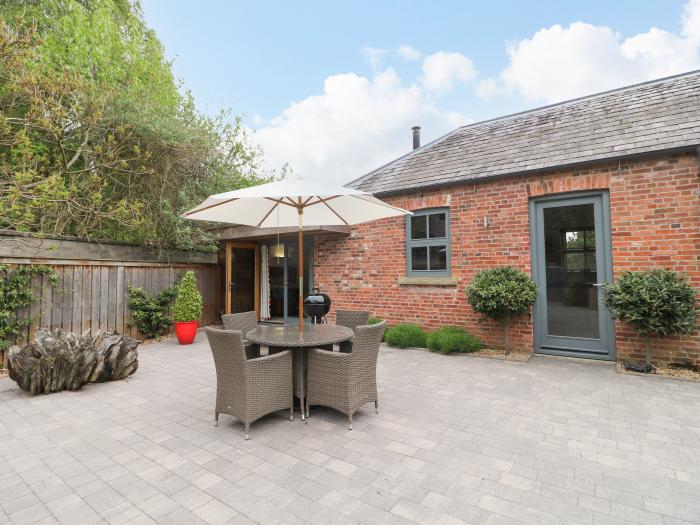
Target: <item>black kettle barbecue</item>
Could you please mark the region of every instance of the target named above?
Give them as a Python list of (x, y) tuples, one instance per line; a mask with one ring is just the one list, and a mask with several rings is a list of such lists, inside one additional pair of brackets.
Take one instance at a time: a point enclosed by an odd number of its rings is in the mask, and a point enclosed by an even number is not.
[(325, 317), (329, 312), (331, 305), (331, 299), (327, 294), (321, 293), (319, 288), (315, 287), (311, 294), (307, 295), (303, 302), (303, 308), (305, 317), (315, 324), (320, 323), (325, 323)]

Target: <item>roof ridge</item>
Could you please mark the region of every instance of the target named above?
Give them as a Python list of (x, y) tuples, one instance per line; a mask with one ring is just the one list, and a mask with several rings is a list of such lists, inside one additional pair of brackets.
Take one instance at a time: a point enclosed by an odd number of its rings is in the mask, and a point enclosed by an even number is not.
[(477, 126), (479, 125), (508, 119), (513, 117), (525, 115), (586, 100), (590, 100), (607, 95), (635, 89), (638, 88), (684, 77), (689, 77), (695, 75), (700, 74), (700, 68), (682, 73), (641, 82), (608, 90), (561, 101), (534, 108), (492, 118), (464, 125), (453, 131), (455, 131)]

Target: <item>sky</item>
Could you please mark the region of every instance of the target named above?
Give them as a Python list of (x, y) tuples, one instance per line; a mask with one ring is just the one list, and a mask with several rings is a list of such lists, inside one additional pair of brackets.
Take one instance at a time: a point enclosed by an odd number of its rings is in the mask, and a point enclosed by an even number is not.
[(325, 1), (141, 0), (145, 21), (160, 37), (176, 77), (192, 92), (199, 109), (213, 116), (226, 109), (242, 117), (251, 139), (264, 151), (264, 170), (277, 173), (287, 164), (295, 175), (345, 184), (411, 150), (411, 126), (422, 126), (422, 144), (438, 138), (456, 127), (585, 95), (700, 68), (700, 0), (533, 1), (375, 1), (333, 2)]

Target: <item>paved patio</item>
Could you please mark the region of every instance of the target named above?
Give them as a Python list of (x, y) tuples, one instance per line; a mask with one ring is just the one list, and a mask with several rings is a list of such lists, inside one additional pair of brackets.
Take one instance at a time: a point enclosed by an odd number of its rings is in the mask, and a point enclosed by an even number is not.
[(252, 425), (252, 440), (244, 442), (242, 425), (223, 415), (219, 427), (213, 427), (214, 374), (211, 356), (201, 341), (187, 348), (167, 342), (141, 348), (141, 367), (129, 381), (87, 386), (81, 391), (32, 398), (20, 392), (8, 378), (0, 382), (0, 522), (29, 523), (316, 523), (653, 523), (700, 523), (700, 383), (617, 375), (612, 365), (537, 357), (525, 364), (469, 357), (436, 355), (416, 350), (381, 349), (379, 368), (381, 412), (376, 416), (370, 404), (356, 416), (353, 432), (346, 429), (342, 415), (314, 407), (308, 425), (276, 413)]

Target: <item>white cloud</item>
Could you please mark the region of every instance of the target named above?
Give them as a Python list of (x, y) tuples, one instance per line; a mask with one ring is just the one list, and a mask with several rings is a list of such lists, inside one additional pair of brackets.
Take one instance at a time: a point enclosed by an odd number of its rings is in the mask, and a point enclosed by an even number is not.
[(409, 45), (401, 45), (394, 48), (376, 48), (368, 46), (363, 47), (361, 51), (373, 72), (377, 72), (382, 68), (385, 58), (390, 57), (397, 57), (404, 61), (409, 62), (420, 60), (422, 53), (418, 50)]
[(409, 151), (411, 147), (411, 125), (423, 126), (424, 135), (434, 138), (468, 122), (464, 115), (439, 109), (425, 90), (416, 84), (404, 85), (393, 69), (389, 68), (370, 79), (353, 73), (333, 75), (325, 80), (323, 93), (291, 104), (283, 112), (254, 134), (253, 139), (264, 148), (267, 168), (278, 168), (288, 162), (294, 173), (317, 179), (330, 179), (343, 184)]
[(452, 90), (456, 82), (462, 83), (466, 83), (474, 79), (476, 75), (476, 70), (471, 60), (460, 53), (452, 52), (439, 51), (424, 58), (422, 67), (423, 71), (423, 84), (427, 90), (435, 92), (448, 92)]
[(685, 6), (682, 21), (682, 35), (691, 45), (700, 46), (700, 0), (689, 0)]
[(475, 89), (477, 96), (485, 100), (490, 100), (497, 94), (499, 90), (499, 86), (495, 79), (491, 78), (487, 78), (481, 80), (476, 84)]
[(382, 65), (384, 57), (388, 52), (388, 50), (380, 48), (375, 48), (366, 46), (361, 49), (361, 51), (373, 71), (376, 71), (380, 69)]
[(396, 50), (396, 54), (401, 58), (407, 61), (417, 61), (422, 57), (422, 53), (409, 45), (400, 45)]
[(515, 91), (527, 99), (553, 102), (687, 71), (700, 67), (700, 0), (690, 0), (685, 7), (680, 35), (656, 28), (624, 39), (608, 27), (576, 22), (566, 27), (555, 25), (538, 31), (531, 37), (506, 45), (510, 63), (501, 73), (497, 82), (482, 82), (481, 89), (477, 89), (477, 95), (488, 98), (498, 91)]

